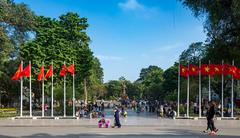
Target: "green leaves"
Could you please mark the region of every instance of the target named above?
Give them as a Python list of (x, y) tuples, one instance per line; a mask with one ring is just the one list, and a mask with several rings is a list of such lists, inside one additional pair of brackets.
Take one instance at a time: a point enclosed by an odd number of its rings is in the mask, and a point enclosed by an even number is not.
[[(48, 18), (41, 16), (37, 18), (37, 24), (35, 28), (36, 38), (28, 42), (21, 46), (21, 55), (26, 61), (31, 60), (34, 67), (32, 73), (37, 74), (43, 61), (46, 69), (53, 60), (54, 67), (54, 72), (55, 84), (61, 87), (62, 79), (59, 75), (59, 71), (64, 61), (68, 66), (74, 62), (75, 66), (75, 78), (76, 89), (83, 89), (81, 84), (85, 78), (89, 81), (88, 85), (91, 94), (93, 95), (100, 89), (101, 89), (103, 73), (100, 63), (97, 58), (94, 58), (93, 53), (89, 47), (89, 42), (90, 40), (85, 31), (88, 26), (86, 18), (81, 18), (78, 14), (74, 13), (66, 13), (68, 14), (61, 15), (58, 20), (54, 19)], [(100, 87), (93, 87), (93, 85), (97, 85)], [(70, 76), (66, 76), (70, 78), (66, 80), (71, 80)], [(72, 84), (72, 80), (67, 83)]]

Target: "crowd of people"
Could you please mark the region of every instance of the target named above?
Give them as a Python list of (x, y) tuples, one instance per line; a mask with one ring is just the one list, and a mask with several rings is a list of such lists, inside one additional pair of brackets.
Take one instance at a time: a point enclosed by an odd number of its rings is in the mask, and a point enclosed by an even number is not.
[(161, 103), (158, 101), (157, 100), (153, 101), (149, 101), (141, 100), (137, 101), (133, 100), (130, 105), (131, 108), (138, 113), (144, 112), (155, 113), (156, 113), (157, 116), (160, 117), (175, 118), (176, 116), (176, 107), (177, 109), (176, 103), (172, 102)]
[(86, 105), (85, 106), (84, 102), (81, 102), (80, 104), (80, 108), (79, 106), (76, 112), (76, 116), (81, 118), (85, 117), (86, 118), (95, 118), (104, 117), (105, 115), (104, 109), (105, 110), (104, 102), (103, 101), (101, 102), (90, 103)]
[[(105, 108), (108, 108), (113, 109), (113, 115), (114, 119), (113, 126), (111, 127), (116, 127), (121, 128), (120, 117), (127, 117), (127, 110), (131, 110), (136, 113), (140, 114), (144, 112), (148, 112), (154, 114), (155, 114), (159, 117), (170, 118), (176, 119), (175, 118), (177, 114), (175, 110), (177, 109), (177, 105), (175, 102), (171, 102), (161, 103), (158, 101), (149, 101), (143, 100), (135, 101), (137, 100), (133, 100), (124, 104), (117, 104), (109, 102), (111, 103), (104, 104), (104, 101), (97, 102), (93, 103), (90, 103), (86, 105), (82, 102), (81, 105), (78, 109), (75, 115), (81, 118), (83, 117), (96, 118), (100, 118), (99, 122), (98, 120), (99, 127), (107, 127), (111, 124), (109, 119), (105, 119), (106, 117)], [(203, 132), (207, 132), (211, 135), (214, 135), (219, 130), (215, 127), (214, 122), (214, 117), (218, 115), (219, 113), (219, 104), (214, 103), (216, 102), (211, 101), (211, 102), (204, 103), (203, 110), (202, 114), (206, 116), (207, 120), (207, 129)], [(198, 113), (198, 109), (196, 104), (193, 104), (192, 109), (194, 113)]]

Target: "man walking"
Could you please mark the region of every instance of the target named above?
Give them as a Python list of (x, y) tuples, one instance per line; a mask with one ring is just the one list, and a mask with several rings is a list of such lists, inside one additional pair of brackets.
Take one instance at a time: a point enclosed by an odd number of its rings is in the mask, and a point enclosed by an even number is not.
[(114, 115), (115, 122), (113, 127), (118, 126), (116, 127), (121, 128), (120, 120), (119, 115), (119, 110), (116, 106), (115, 110)]

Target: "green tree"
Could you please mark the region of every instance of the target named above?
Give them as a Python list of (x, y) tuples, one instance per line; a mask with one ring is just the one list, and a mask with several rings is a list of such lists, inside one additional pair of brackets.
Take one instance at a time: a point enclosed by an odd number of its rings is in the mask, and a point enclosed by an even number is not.
[(172, 95), (176, 93), (178, 84), (178, 67), (176, 63), (174, 64), (176, 65), (172, 66), (166, 70), (164, 71), (163, 76), (164, 80), (162, 84), (163, 93), (164, 93), (163, 97), (165, 97), (167, 95)]
[(15, 81), (15, 82), (11, 80), (11, 77), (16, 70), (17, 66), (19, 63), (19, 46), (30, 39), (30, 37), (33, 33), (32, 32), (34, 29), (36, 22), (35, 20), (36, 16), (26, 5), (22, 3), (18, 4), (15, 3), (11, 0), (0, 0), (0, 91), (6, 93), (6, 96), (8, 103), (13, 103), (14, 99), (15, 101), (19, 95), (19, 91), (18, 93), (19, 87), (19, 82)]
[[(62, 83), (63, 79), (58, 74), (64, 61), (66, 62), (67, 66), (74, 62), (75, 66), (76, 86), (76, 92), (79, 93), (83, 86), (87, 86), (87, 79), (89, 81), (91, 74), (98, 71), (93, 69), (94, 60), (93, 59), (93, 54), (88, 45), (90, 40), (85, 31), (88, 26), (86, 18), (81, 18), (78, 14), (74, 13), (66, 13), (68, 14), (61, 15), (58, 20), (54, 19), (48, 18), (41, 16), (37, 18), (38, 23), (35, 28), (36, 34), (36, 38), (28, 42), (21, 46), (21, 55), (25, 61), (31, 60), (34, 68), (32, 69), (33, 74), (37, 74), (42, 63), (44, 61), (45, 67), (50, 65), (53, 60), (54, 67), (55, 85), (58, 87), (62, 87)], [(69, 74), (66, 79), (70, 81), (66, 84), (71, 86), (72, 80)], [(102, 74), (98, 74), (95, 78), (102, 80)], [(96, 66), (100, 66), (100, 64), (96, 62)], [(35, 85), (38, 85), (38, 82), (35, 82)], [(83, 85), (83, 80), (86, 80), (85, 82)], [(86, 93), (87, 89), (84, 89)], [(39, 88), (37, 91), (40, 92)]]
[(164, 71), (160, 68), (156, 66), (150, 66), (147, 68), (143, 68), (140, 73), (140, 78), (136, 81), (139, 82), (143, 85), (143, 98), (152, 99), (159, 99), (162, 92), (162, 88), (161, 87), (163, 80), (163, 73)]
[(120, 97), (122, 92), (122, 83), (121, 85), (120, 81), (116, 80), (113, 80), (109, 81), (109, 82), (104, 85), (106, 85), (107, 93), (107, 98), (112, 99), (116, 99)]
[[(218, 0), (214, 1), (204, 0), (181, 0), (184, 6), (188, 7), (193, 12), (196, 17), (204, 17), (205, 21), (204, 29), (207, 34), (206, 47), (207, 47), (206, 52), (205, 61), (209, 60), (213, 63), (217, 63), (221, 64), (221, 61), (224, 60), (224, 63), (230, 63), (231, 65), (232, 60), (235, 60), (235, 65), (238, 66), (240, 65), (240, 55), (239, 57), (240, 49), (240, 22), (239, 24), (240, 14), (239, 10), (240, 6), (240, 0)], [(215, 75), (212, 80), (212, 87), (216, 93), (220, 94), (221, 90), (220, 91), (221, 86), (220, 77)], [(227, 77), (224, 80), (225, 91), (229, 91), (231, 79)]]
[(20, 4), (16, 4), (11, 0), (1, 0), (0, 5), (0, 33), (1, 39), (0, 43), (1, 47), (2, 47), (0, 52), (2, 53), (2, 48), (4, 48), (4, 55), (12, 58), (16, 58), (18, 56), (19, 46), (29, 39), (29, 36), (35, 25), (35, 15), (26, 5), (22, 3)]
[(220, 62), (223, 58), (225, 62), (231, 63), (232, 59), (234, 59), (235, 60), (237, 65), (240, 65), (240, 59), (239, 55), (240, 51), (240, 24), (239, 22), (240, 14), (239, 10), (240, 6), (240, 1), (238, 0), (218, 0), (214, 1), (204, 0), (181, 0), (183, 4), (187, 7), (192, 10), (192, 11), (196, 17), (204, 17), (205, 21), (205, 25), (204, 27), (208, 37), (207, 38), (207, 47), (208, 45), (207, 54), (207, 58), (215, 62)]
[(97, 99), (103, 99), (106, 94), (106, 89), (104, 84), (103, 83), (103, 67), (102, 69), (101, 64), (99, 60), (95, 57), (93, 61), (93, 68), (91, 70), (91, 76), (89, 78), (89, 86), (90, 84), (89, 90), (89, 94), (90, 94), (89, 98), (93, 99), (91, 100), (93, 101)]
[(188, 49), (184, 50), (181, 54), (180, 57), (180, 61), (182, 61), (186, 63), (187, 62), (191, 63), (192, 64), (198, 64), (199, 60), (205, 58), (206, 49), (206, 45), (205, 47), (202, 42), (197, 42), (195, 43), (191, 43), (193, 44), (189, 45)]

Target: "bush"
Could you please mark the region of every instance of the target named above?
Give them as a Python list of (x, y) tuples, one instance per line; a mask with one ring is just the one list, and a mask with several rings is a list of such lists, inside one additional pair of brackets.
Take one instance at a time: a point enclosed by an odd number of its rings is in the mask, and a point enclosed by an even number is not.
[(186, 114), (186, 110), (184, 105), (180, 104), (179, 109), (180, 115), (182, 115)]
[(0, 110), (0, 117), (12, 117), (17, 116), (17, 112), (16, 108), (3, 108), (1, 109)]

